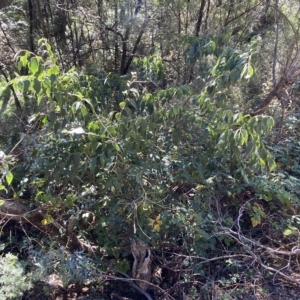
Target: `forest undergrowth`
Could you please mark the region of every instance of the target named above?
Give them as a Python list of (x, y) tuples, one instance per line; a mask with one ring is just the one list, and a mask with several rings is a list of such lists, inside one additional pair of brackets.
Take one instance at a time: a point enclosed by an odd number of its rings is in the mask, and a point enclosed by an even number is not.
[(0, 3), (0, 43), (5, 50), (0, 57), (0, 299), (134, 299), (163, 300), (300, 299), (299, 231), (300, 221), (299, 58), (298, 25), (295, 12), (297, 1), (242, 1), (240, 6), (229, 1), (196, 1), (104, 2), (91, 3), (50, 1), (18, 1)]

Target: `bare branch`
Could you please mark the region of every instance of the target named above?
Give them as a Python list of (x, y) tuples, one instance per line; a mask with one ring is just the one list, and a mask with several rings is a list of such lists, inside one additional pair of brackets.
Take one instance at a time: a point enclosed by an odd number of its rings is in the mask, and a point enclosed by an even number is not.
[(110, 31), (117, 35), (121, 37), (122, 40), (124, 40), (124, 39), (123, 35), (119, 32), (117, 31), (112, 27), (107, 26), (104, 22), (102, 22), (104, 26), (104, 29), (108, 31)]

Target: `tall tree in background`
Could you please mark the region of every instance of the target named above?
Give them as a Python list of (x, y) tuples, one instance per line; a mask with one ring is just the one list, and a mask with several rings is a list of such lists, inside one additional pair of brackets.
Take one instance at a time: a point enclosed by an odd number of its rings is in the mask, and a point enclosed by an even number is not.
[[(210, 70), (213, 58), (203, 57), (196, 43), (208, 43), (213, 39), (219, 50), (219, 54), (227, 49), (241, 49), (254, 38), (260, 36), (262, 40), (264, 51), (260, 53), (264, 62), (273, 59), (272, 39), (281, 34), (280, 28), (281, 24), (287, 38), (288, 42), (284, 44), (282, 38), (277, 44), (276, 56), (284, 56), (287, 46), (294, 38), (296, 32), (295, 13), (291, 13), (288, 20), (288, 13), (292, 4), (285, 1), (273, 2), (269, 1), (261, 2), (257, 0), (249, 1), (217, 1), (205, 0), (197, 1), (193, 0), (129, 1), (91, 1), (49, 0), (45, 1), (35, 0), (16, 0), (10, 3), (3, 2), (0, 13), (1, 45), (3, 51), (0, 58), (3, 64), (9, 66), (16, 52), (21, 49), (28, 49), (34, 53), (37, 48), (37, 41), (42, 37), (47, 38), (54, 49), (58, 54), (62, 67), (66, 69), (74, 66), (95, 74), (101, 70), (125, 76), (131, 70), (137, 70), (133, 63), (135, 58), (141, 59), (156, 54), (162, 59), (166, 69), (163, 87), (174, 84), (183, 84), (194, 83), (200, 90), (205, 84), (198, 79)], [(276, 68), (262, 64), (257, 67), (256, 74), (264, 78), (266, 83), (274, 71), (281, 72)], [(251, 80), (251, 86), (260, 85), (260, 80)], [(274, 21), (278, 29), (274, 31)], [(276, 18), (274, 13), (280, 9)], [(243, 103), (247, 110), (248, 103)], [(12, 74), (13, 70), (7, 70)]]

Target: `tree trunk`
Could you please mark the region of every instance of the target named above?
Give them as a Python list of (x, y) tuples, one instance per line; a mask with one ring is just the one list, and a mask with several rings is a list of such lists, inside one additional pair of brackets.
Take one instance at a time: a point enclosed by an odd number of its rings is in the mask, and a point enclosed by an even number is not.
[(206, 0), (202, 0), (201, 3), (198, 15), (198, 19), (195, 27), (195, 36), (198, 37), (200, 32), (200, 29), (202, 24), (204, 8), (206, 3)]
[(131, 55), (128, 60), (124, 69), (123, 69), (121, 74), (123, 75), (127, 74), (128, 71), (132, 62), (134, 56), (138, 49), (138, 47), (142, 38), (145, 29), (148, 22), (145, 20), (143, 24), (140, 32), (137, 38), (133, 49)]
[(39, 22), (42, 28), (44, 38), (46, 38), (50, 44), (49, 38), (49, 35), (48, 30), (45, 25), (45, 24), (42, 13), (40, 0), (36, 0), (38, 15)]
[(34, 20), (33, 19), (33, 7), (32, 0), (28, 0), (28, 4), (29, 20), (29, 48), (32, 53), (34, 53), (34, 46), (33, 29), (33, 24)]

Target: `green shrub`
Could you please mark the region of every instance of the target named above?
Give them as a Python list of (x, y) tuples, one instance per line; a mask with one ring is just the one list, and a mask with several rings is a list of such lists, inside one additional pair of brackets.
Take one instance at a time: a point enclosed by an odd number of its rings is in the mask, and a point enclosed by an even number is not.
[[(273, 119), (266, 117), (254, 117), (234, 112), (218, 104), (224, 97), (221, 91), (225, 83), (214, 86), (218, 99), (214, 98), (208, 88), (203, 90), (200, 95), (187, 86), (176, 86), (150, 94), (144, 94), (136, 89), (135, 78), (108, 75), (105, 81), (94, 76), (83, 76), (74, 69), (67, 72), (60, 70), (50, 46), (45, 40), (40, 40), (40, 49), (47, 49), (43, 57), (31, 56), (27, 51), (19, 59), (19, 68), (26, 67), (30, 71), (28, 76), (18, 75), (13, 81), (14, 88), (24, 94), (32, 94), (39, 105), (48, 107), (46, 112), (35, 116), (37, 132), (27, 136), (21, 141), (24, 148), (29, 149), (23, 162), (27, 171), (20, 185), (21, 190), (31, 189), (33, 198), (39, 203), (52, 204), (49, 214), (57, 208), (66, 213), (76, 203), (76, 199), (81, 199), (83, 195), (92, 193), (98, 200), (93, 209), (95, 220), (89, 228), (89, 232), (96, 238), (97, 244), (107, 250), (119, 246), (136, 228), (154, 242), (165, 236), (175, 240), (183, 238), (174, 236), (185, 226), (189, 240), (203, 242), (212, 232), (203, 225), (208, 220), (199, 216), (198, 212), (207, 210), (208, 204), (203, 194), (203, 190), (209, 189), (217, 182), (227, 181), (248, 182), (261, 170), (266, 168), (275, 169), (275, 163), (269, 151), (265, 146), (263, 137), (271, 130), (274, 124)], [(195, 199), (193, 203), (194, 207), (186, 210), (185, 195), (189, 190)], [(211, 72), (211, 77), (218, 81), (222, 80), (221, 71)], [(182, 99), (193, 98), (187, 110)], [(205, 188), (201, 191), (191, 191), (199, 185)], [(240, 65), (237, 69), (248, 74), (251, 70), (245, 71)], [(83, 209), (77, 215), (84, 215), (87, 209)], [(249, 58), (242, 64), (249, 67)], [(191, 216), (190, 221), (185, 217), (186, 213)], [(226, 86), (229, 88), (234, 83), (228, 82)], [(189, 222), (197, 225), (188, 227)], [(241, 54), (231, 53), (234, 57)]]
[(32, 286), (29, 274), (25, 274), (24, 264), (18, 260), (18, 257), (10, 253), (9, 253), (4, 256), (0, 258), (0, 300), (15, 299), (21, 299), (21, 297), (25, 291), (30, 289)]
[(64, 287), (66, 287), (72, 283), (85, 283), (88, 279), (88, 273), (93, 267), (93, 266), (90, 260), (84, 253), (76, 251), (73, 253), (68, 253), (62, 248), (54, 250), (54, 249), (47, 251), (37, 251), (30, 247), (29, 250), (30, 260), (34, 263), (33, 280), (39, 280), (42, 278), (46, 278), (53, 273), (58, 274), (61, 280)]

